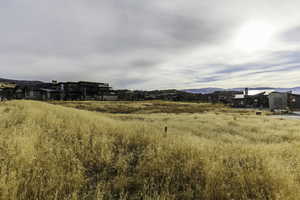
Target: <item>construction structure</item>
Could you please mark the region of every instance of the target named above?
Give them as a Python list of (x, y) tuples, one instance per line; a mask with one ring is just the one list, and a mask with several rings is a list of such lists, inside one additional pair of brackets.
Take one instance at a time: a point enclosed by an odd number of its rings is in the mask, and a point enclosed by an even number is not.
[(300, 95), (294, 94), (293, 94), (290, 92), (274, 92), (270, 94), (269, 95), (269, 106), (270, 110), (290, 110), (294, 111), (296, 110), (300, 110)]
[(247, 88), (245, 88), (244, 93), (235, 95), (235, 96), (232, 100), (232, 107), (241, 108), (268, 108), (269, 106), (269, 102), (268, 97), (271, 92), (273, 92), (273, 90), (267, 90), (263, 91), (261, 90), (257, 90), (249, 91), (249, 89)]
[(113, 99), (116, 100), (117, 96), (112, 92), (111, 88), (108, 83), (86, 82), (87, 81), (73, 82), (62, 82), (52, 81), (52, 83), (40, 83), (32, 85), (17, 85), (14, 87), (0, 88), (0, 98), (9, 100), (10, 99), (19, 99), (42, 100), (109, 100)]

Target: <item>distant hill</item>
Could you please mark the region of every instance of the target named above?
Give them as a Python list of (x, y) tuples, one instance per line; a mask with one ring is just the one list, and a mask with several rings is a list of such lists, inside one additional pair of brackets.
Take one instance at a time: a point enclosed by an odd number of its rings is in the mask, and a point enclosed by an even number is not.
[(0, 78), (0, 83), (5, 84), (12, 84), (26, 86), (31, 85), (35, 85), (43, 83), (42, 81), (38, 81), (22, 80), (16, 80), (8, 79)]
[[(212, 93), (216, 91), (244, 91), (245, 88), (233, 88), (227, 89), (221, 88), (217, 88), (209, 87), (211, 88), (207, 88), (191, 89), (186, 89), (181, 91), (183, 91), (191, 93), (196, 93), (207, 94)], [(273, 90), (279, 92), (285, 92), (292, 91), (292, 93), (296, 94), (300, 94), (300, 87), (285, 88), (281, 88), (263, 87), (258, 87), (256, 88), (249, 88), (249, 90), (255, 90), (257, 91), (262, 90), (260, 91), (269, 90)]]
[(208, 87), (210, 88), (193, 89), (186, 89), (181, 91), (183, 91), (191, 93), (196, 93), (207, 94), (212, 93), (216, 91), (223, 91), (226, 89), (220, 88)]

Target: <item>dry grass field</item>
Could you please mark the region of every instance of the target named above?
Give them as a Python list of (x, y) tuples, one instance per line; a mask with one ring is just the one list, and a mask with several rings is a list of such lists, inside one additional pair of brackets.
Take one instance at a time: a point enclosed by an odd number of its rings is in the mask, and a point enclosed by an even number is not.
[[(83, 110), (93, 111), (97, 112), (119, 114), (141, 114), (164, 113), (177, 113), (175, 114), (184, 113), (204, 113), (208, 112), (225, 113), (239, 113), (243, 114), (254, 113), (254, 110), (245, 110), (231, 109), (227, 107), (222, 104), (198, 103), (174, 102), (156, 100), (154, 101), (95, 101), (54, 101), (48, 102), (55, 105), (61, 105), (67, 107), (75, 108)], [(266, 114), (268, 112), (263, 112)]]
[(16, 86), (14, 84), (6, 83), (4, 83), (0, 82), (0, 88), (13, 88)]
[[(196, 199), (219, 200), (263, 200), (296, 200), (300, 198), (300, 122), (296, 120), (286, 120), (274, 119), (264, 115), (258, 116), (251, 110), (234, 110), (218, 105), (160, 102), (51, 102), (59, 105), (30, 101), (11, 101), (0, 103), (0, 199), (46, 199), (90, 199), (142, 199), (175, 200)], [(168, 127), (167, 133), (164, 127)]]

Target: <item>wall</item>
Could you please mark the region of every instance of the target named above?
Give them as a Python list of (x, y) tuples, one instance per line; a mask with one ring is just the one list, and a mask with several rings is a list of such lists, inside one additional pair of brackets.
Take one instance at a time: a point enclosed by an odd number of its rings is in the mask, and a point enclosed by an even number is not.
[(271, 110), (276, 109), (287, 109), (288, 105), (288, 93), (271, 93), (269, 96), (269, 105)]
[(289, 103), (289, 108), (293, 110), (300, 110), (300, 95), (290, 94), (289, 95), (289, 100), (288, 105)]

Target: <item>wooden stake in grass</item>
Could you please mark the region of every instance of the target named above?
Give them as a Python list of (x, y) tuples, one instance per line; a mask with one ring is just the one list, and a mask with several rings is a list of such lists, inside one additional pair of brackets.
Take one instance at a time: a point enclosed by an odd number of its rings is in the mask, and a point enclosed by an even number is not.
[(93, 135), (90, 135), (89, 139), (89, 143), (91, 151), (92, 153), (93, 151)]
[(168, 127), (166, 126), (165, 125), (164, 130), (163, 137), (167, 137)]

